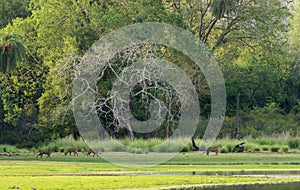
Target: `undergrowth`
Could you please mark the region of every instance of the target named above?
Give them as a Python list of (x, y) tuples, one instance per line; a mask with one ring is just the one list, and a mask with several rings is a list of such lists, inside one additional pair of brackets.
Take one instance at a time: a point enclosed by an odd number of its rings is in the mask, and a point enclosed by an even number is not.
[[(119, 140), (111, 139), (103, 141), (93, 141), (85, 142), (81, 140), (65, 139), (60, 139), (53, 141), (48, 144), (43, 144), (38, 148), (41, 149), (55, 150), (58, 152), (63, 152), (70, 148), (79, 148), (82, 152), (86, 151), (90, 148), (96, 149), (102, 152), (128, 152), (140, 154), (140, 153), (155, 152), (188, 152), (194, 149), (190, 139), (173, 139), (165, 140), (157, 138), (147, 139), (139, 139), (131, 140), (127, 138)], [(215, 146), (222, 145), (221, 153), (228, 153), (233, 152), (234, 148), (238, 143), (245, 142), (244, 148), (240, 149), (240, 148), (235, 149), (235, 152), (282, 152), (286, 153), (292, 151), (298, 151), (300, 146), (300, 138), (298, 137), (291, 138), (283, 137), (265, 137), (255, 138), (249, 137), (241, 140), (226, 138), (216, 140), (211, 146)], [(195, 139), (196, 143), (199, 147), (201, 144), (201, 139)], [(0, 150), (1, 152), (1, 145)]]

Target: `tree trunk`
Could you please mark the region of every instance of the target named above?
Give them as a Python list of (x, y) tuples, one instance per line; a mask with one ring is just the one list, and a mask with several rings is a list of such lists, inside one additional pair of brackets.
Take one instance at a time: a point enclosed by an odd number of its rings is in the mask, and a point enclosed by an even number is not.
[(135, 140), (134, 139), (134, 134), (132, 129), (130, 125), (131, 124), (127, 124), (127, 129), (128, 129), (131, 141)]
[(169, 135), (169, 131), (171, 124), (172, 118), (171, 114), (172, 104), (172, 100), (169, 104), (168, 111), (168, 117), (166, 131), (166, 139), (168, 139)]
[(235, 134), (235, 138), (238, 139), (239, 139), (239, 106), (240, 98), (240, 94), (239, 92), (237, 96), (236, 111), (236, 119)]

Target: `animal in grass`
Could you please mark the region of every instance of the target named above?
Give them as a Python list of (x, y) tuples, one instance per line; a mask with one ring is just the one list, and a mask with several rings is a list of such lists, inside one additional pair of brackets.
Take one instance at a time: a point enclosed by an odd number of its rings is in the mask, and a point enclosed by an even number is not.
[(242, 146), (246, 143), (244, 142), (240, 142), (242, 143), (237, 144), (233, 150), (232, 152), (235, 152), (236, 150), (240, 150), (244, 149), (244, 146)]
[(193, 151), (198, 151), (199, 149), (199, 148), (196, 144), (193, 136), (192, 141)]
[(87, 152), (87, 156), (90, 156), (92, 153), (94, 157), (95, 155), (98, 156), (99, 156), (99, 151), (94, 149), (89, 148)]
[(221, 145), (217, 145), (219, 146), (209, 147), (208, 147), (206, 151), (206, 154), (208, 157), (210, 152), (215, 152), (217, 156), (219, 151), (222, 147)]
[(53, 154), (54, 150), (41, 150), (39, 151), (38, 152), (36, 157), (37, 159), (40, 155), (41, 159), (44, 154), (47, 155), (47, 156), (49, 159), (52, 152)]
[(74, 156), (78, 156), (78, 154), (79, 148), (71, 148), (67, 149), (68, 150), (64, 153), (65, 155), (66, 156), (69, 152), (70, 157), (73, 152)]

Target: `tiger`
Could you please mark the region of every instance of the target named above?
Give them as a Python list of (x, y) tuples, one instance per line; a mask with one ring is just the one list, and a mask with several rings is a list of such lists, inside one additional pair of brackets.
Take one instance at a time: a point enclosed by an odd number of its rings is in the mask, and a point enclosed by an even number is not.
[(208, 157), (210, 152), (215, 152), (217, 156), (219, 151), (222, 147), (220, 144), (219, 146), (209, 147), (207, 149), (206, 154)]
[(95, 155), (98, 156), (99, 156), (98, 151), (98, 150), (93, 149), (89, 148), (87, 152), (87, 156), (91, 155), (92, 153), (94, 157)]
[(44, 154), (47, 155), (47, 156), (49, 159), (52, 152), (53, 154), (54, 150), (41, 150), (39, 151), (38, 152), (36, 157), (37, 159), (40, 155), (41, 159)]
[(65, 157), (69, 152), (70, 157), (73, 151), (75, 157), (75, 155), (79, 156), (78, 155), (79, 148), (72, 148), (68, 149), (65, 153)]

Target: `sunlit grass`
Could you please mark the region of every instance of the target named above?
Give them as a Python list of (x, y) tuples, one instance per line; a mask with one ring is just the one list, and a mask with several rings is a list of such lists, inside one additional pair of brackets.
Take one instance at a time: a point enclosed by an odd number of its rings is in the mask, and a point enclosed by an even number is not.
[[(269, 171), (274, 170), (278, 171), (283, 170), (299, 170), (299, 165), (259, 165), (255, 164), (241, 165), (159, 165), (151, 167), (141, 168), (126, 168), (107, 163), (94, 163), (72, 162), (26, 161), (0, 161), (0, 179), (1, 177), (0, 189), (7, 189), (14, 186), (23, 189), (31, 189), (34, 187), (37, 189), (92, 189), (114, 188), (118, 189), (123, 188), (148, 188), (173, 187), (196, 186), (218, 184), (228, 185), (238, 183), (278, 183), (284, 181), (299, 181), (300, 177), (296, 178), (282, 177), (276, 178), (272, 178), (237, 176), (226, 176), (218, 175), (218, 171)], [(211, 176), (197, 175), (192, 175), (193, 172), (216, 171), (216, 175)]]
[[(210, 156), (206, 156), (204, 152), (181, 152), (171, 159), (159, 165), (144, 167), (137, 167), (133, 161), (131, 167), (122, 167), (109, 163), (109, 160), (104, 160), (101, 156), (109, 154), (126, 160), (131, 157), (126, 157), (128, 153), (122, 152), (101, 152), (100, 157), (87, 157), (84, 151), (79, 153), (79, 156), (66, 156), (61, 152), (56, 152), (51, 155), (51, 158), (36, 158), (33, 152), (20, 153), (20, 156), (0, 156), (0, 189), (5, 189), (18, 187), (22, 189), (31, 189), (34, 187), (39, 190), (44, 189), (102, 189), (106, 188), (111, 189), (119, 189), (124, 188), (131, 189), (138, 188), (136, 189), (148, 188), (152, 189), (163, 188), (171, 188), (196, 187), (214, 185), (222, 185), (264, 183), (278, 183), (290, 181), (300, 181), (300, 176), (287, 177), (281, 176), (275, 178), (271, 177), (261, 177), (231, 176), (232, 172), (244, 174), (252, 171), (264, 173), (272, 172), (279, 173), (288, 171), (297, 173), (300, 172), (300, 154), (296, 153), (290, 154), (282, 152), (278, 153), (264, 152), (254, 153), (252, 152), (219, 154), (217, 157), (213, 152)], [(157, 152), (139, 153), (133, 152), (131, 156), (142, 158), (146, 158), (150, 156), (156, 158), (162, 154), (170, 154)], [(133, 145), (138, 147), (143, 141)], [(143, 159), (139, 161), (143, 164)], [(227, 175), (223, 172), (229, 172)]]
[(39, 190), (44, 189), (70, 189), (74, 190), (93, 189), (117, 189), (124, 188), (128, 189), (137, 188), (139, 189), (144, 188), (151, 188), (155, 189), (160, 188), (175, 187), (180, 188), (186, 185), (210, 185), (214, 184), (231, 185), (235, 183), (249, 183), (276, 182), (287, 181), (292, 180), (288, 178), (284, 179), (277, 178), (273, 179), (269, 178), (245, 177), (237, 177), (215, 176), (156, 176), (141, 175), (137, 176), (41, 176), (37, 177), (29, 176), (21, 177), (9, 176), (1, 177), (0, 189), (7, 189), (14, 186), (18, 187), (21, 189), (31, 189), (34, 187)]
[(238, 165), (166, 165), (159, 165), (151, 167), (137, 167), (133, 168), (116, 166), (117, 165), (106, 163), (89, 163), (69, 162), (65, 162), (31, 161), (33, 162), (25, 161), (0, 161), (0, 170), (1, 168), (0, 176), (14, 175), (18, 176), (27, 175), (38, 175), (45, 174), (49, 175), (54, 174), (103, 174), (121, 172), (141, 172), (145, 171), (160, 172), (190, 172), (219, 171), (262, 171), (269, 170), (267, 171), (276, 170), (296, 170), (300, 171), (300, 165), (260, 165), (256, 164)]

